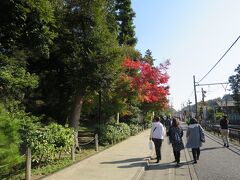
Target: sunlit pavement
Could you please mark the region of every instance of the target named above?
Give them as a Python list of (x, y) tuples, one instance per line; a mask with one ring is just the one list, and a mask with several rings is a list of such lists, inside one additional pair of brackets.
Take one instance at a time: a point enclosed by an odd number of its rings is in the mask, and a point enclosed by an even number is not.
[[(83, 180), (135, 180), (139, 179), (144, 180), (166, 179), (169, 180), (212, 180), (216, 179), (221, 180), (235, 180), (239, 179), (240, 165), (240, 147), (232, 144), (230, 144), (230, 148), (223, 147), (221, 139), (206, 132), (206, 142), (201, 149), (201, 154), (200, 159), (197, 164), (193, 164), (192, 157), (190, 149), (185, 149), (181, 151), (181, 167), (175, 167), (174, 159), (171, 146), (168, 142), (167, 136), (165, 139), (162, 146), (162, 160), (157, 164), (152, 160), (149, 159), (151, 152), (148, 147), (149, 137), (150, 130), (146, 130), (138, 135), (132, 137), (114, 146), (91, 157), (79, 162), (56, 173), (44, 178), (48, 180), (52, 179), (65, 180), (65, 179), (72, 180), (78, 179)], [(186, 142), (186, 131), (187, 125), (182, 124), (184, 131), (184, 142)]]

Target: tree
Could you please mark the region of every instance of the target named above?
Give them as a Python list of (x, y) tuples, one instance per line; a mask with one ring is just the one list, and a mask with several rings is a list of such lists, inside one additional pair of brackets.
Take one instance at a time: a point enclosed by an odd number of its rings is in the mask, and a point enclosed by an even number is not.
[(0, 65), (1, 63), (0, 72), (1, 76), (0, 78), (1, 86), (0, 93), (1, 99), (6, 105), (11, 98), (11, 101), (16, 100), (21, 103), (25, 95), (31, 89), (36, 87), (38, 83), (38, 79), (36, 75), (29, 73), (28, 68), (29, 60), (36, 56), (43, 56), (47, 57), (49, 54), (49, 48), (52, 44), (52, 40), (55, 38), (56, 34), (52, 29), (55, 23), (53, 16), (53, 10), (48, 0), (38, 0), (34, 1), (30, 0), (26, 0), (12, 1), (4, 0), (0, 2), (0, 51)]
[(233, 98), (235, 101), (236, 106), (239, 113), (240, 113), (240, 63), (237, 68), (236, 68), (234, 72), (236, 72), (236, 74), (229, 77), (229, 81), (233, 94)]
[(56, 35), (52, 30), (52, 28), (54, 25), (53, 10), (51, 5), (48, 0), (38, 0), (34, 1), (30, 0), (22, 0), (16, 1), (2, 0), (0, 3), (0, 43), (0, 52), (6, 54), (14, 54), (18, 50), (28, 50), (32, 52), (36, 52), (43, 55), (49, 55), (49, 46)]
[(160, 66), (158, 67), (154, 67), (147, 63), (146, 62), (134, 61), (128, 58), (126, 58), (124, 62), (124, 66), (127, 68), (132, 69), (136, 69), (137, 71), (135, 76), (130, 76), (128, 77), (132, 80), (133, 86), (137, 92), (138, 90), (140, 100), (143, 102), (157, 102), (161, 100), (161, 98), (166, 97), (168, 94), (168, 87), (164, 85), (167, 84), (169, 77), (166, 71), (169, 64), (169, 60), (164, 64), (160, 64)]
[[(57, 18), (58, 30), (58, 37), (56, 38), (54, 47), (51, 52), (49, 60), (45, 59), (41, 64), (37, 62), (38, 66), (32, 62), (33, 71), (40, 75), (40, 87), (38, 91), (41, 97), (46, 103), (46, 107), (53, 107), (57, 105), (56, 107), (65, 107), (68, 114), (69, 125), (78, 131), (81, 111), (84, 98), (89, 93), (99, 92), (110, 86), (112, 81), (115, 79), (122, 60), (121, 52), (118, 46), (116, 34), (112, 33), (109, 29), (106, 19), (106, 5), (105, 0), (95, 0), (83, 1), (78, 0), (74, 1), (65, 1), (63, 9), (59, 9), (62, 13), (61, 18)], [(62, 96), (66, 101), (61, 100)], [(70, 107), (65, 106), (65, 104), (70, 105)], [(52, 105), (50, 101), (54, 102)], [(43, 89), (47, 86), (46, 90)], [(48, 101), (47, 97), (50, 97)], [(46, 113), (47, 108), (45, 108)]]
[(5, 55), (0, 54), (0, 82), (1, 86), (0, 91), (0, 100), (6, 104), (4, 105), (10, 105), (8, 104), (14, 101), (16, 101), (21, 102), (23, 99), (26, 92), (31, 89), (36, 88), (38, 84), (38, 80), (37, 76), (26, 71), (26, 70), (22, 64), (18, 62), (16, 58), (10, 58)]
[(144, 61), (150, 64), (151, 65), (153, 65), (153, 63), (155, 59), (153, 58), (152, 53), (150, 50), (151, 49), (147, 49), (143, 58), (143, 62)]
[[(160, 64), (159, 67), (155, 67), (144, 61), (135, 60), (129, 59), (131, 58), (126, 58), (123, 65), (125, 69), (125, 78), (129, 83), (132, 90), (135, 94), (137, 101), (130, 101), (130, 104), (137, 108), (141, 111), (137, 113), (142, 114), (144, 124), (150, 119), (146, 118), (148, 113), (153, 111), (157, 114), (161, 113), (165, 111), (169, 108), (167, 96), (169, 93), (169, 88), (167, 84), (169, 77), (167, 73), (167, 69), (170, 63), (167, 60), (164, 64)], [(139, 103), (132, 104), (132, 102), (137, 102)]]
[(26, 94), (30, 93), (32, 89), (37, 87), (38, 83), (38, 78), (35, 74), (31, 74), (28, 70), (28, 60), (35, 56), (43, 56), (47, 57), (49, 54), (49, 48), (52, 44), (52, 41), (56, 35), (52, 30), (54, 23), (53, 13), (51, 5), (48, 0), (38, 0), (34, 1), (30, 0), (20, 0), (16, 1), (2, 0), (0, 3), (0, 77), (0, 139), (1, 143), (0, 148), (0, 162), (1, 170), (0, 174), (2, 174), (2, 170), (8, 171), (19, 162), (20, 158), (19, 148), (20, 144), (20, 136), (19, 132), (21, 124), (21, 119), (16, 118), (15, 115), (21, 110), (23, 101)]
[(135, 13), (131, 7), (131, 0), (116, 0), (116, 19), (118, 23), (119, 29), (120, 33), (119, 31), (118, 40), (120, 45), (124, 45), (135, 46), (137, 39), (135, 38), (135, 34), (133, 22), (133, 18), (135, 17)]

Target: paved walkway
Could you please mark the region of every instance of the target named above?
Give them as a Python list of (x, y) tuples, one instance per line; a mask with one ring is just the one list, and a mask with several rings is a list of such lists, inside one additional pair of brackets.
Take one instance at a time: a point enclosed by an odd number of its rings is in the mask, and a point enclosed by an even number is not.
[(49, 180), (106, 180), (134, 180), (143, 179), (143, 173), (146, 179), (147, 177), (147, 171), (153, 169), (159, 170), (160, 174), (155, 179), (177, 179), (181, 180), (196, 179), (196, 175), (192, 165), (190, 162), (190, 158), (187, 151), (183, 150), (181, 156), (182, 166), (178, 168), (175, 168), (175, 163), (171, 163), (174, 159), (172, 153), (172, 147), (167, 142), (167, 137), (164, 141), (162, 147), (162, 159), (159, 164), (152, 163), (149, 159), (151, 153), (148, 147), (150, 129), (143, 132), (135, 136), (133, 136), (122, 142), (97, 154), (77, 163), (58, 172), (48, 176), (42, 179)]

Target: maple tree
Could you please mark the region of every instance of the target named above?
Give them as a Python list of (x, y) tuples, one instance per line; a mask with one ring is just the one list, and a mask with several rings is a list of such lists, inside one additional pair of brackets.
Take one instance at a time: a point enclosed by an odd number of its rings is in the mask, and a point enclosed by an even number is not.
[(162, 62), (159, 66), (155, 67), (152, 65), (146, 62), (142, 62), (139, 60), (133, 60), (129, 58), (125, 58), (123, 65), (123, 67), (127, 68), (129, 71), (133, 71), (136, 73), (128, 73), (127, 77), (131, 83), (134, 90), (138, 92), (139, 99), (141, 102), (152, 103), (160, 103), (162, 107), (167, 108), (168, 106), (167, 98), (166, 98), (169, 93), (169, 89), (167, 85), (169, 78), (169, 76), (167, 72), (168, 67), (170, 64), (169, 60), (162, 64)]

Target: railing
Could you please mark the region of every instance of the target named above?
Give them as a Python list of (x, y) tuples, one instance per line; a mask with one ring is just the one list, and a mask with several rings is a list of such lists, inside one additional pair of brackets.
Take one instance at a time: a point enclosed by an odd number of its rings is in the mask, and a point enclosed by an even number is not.
[(98, 134), (94, 134), (96, 133), (91, 131), (85, 132), (87, 131), (83, 132), (79, 131), (78, 134), (78, 140), (80, 148), (81, 151), (81, 147), (83, 147), (93, 143), (94, 141), (95, 145), (95, 149), (98, 153)]
[[(25, 178), (26, 180), (30, 180), (31, 178), (31, 173), (32, 159), (32, 155), (31, 150), (32, 149), (28, 148), (27, 147), (26, 154), (22, 155), (26, 157), (25, 166), (26, 167), (25, 170)], [(98, 151), (99, 149), (98, 144), (99, 140), (98, 139), (98, 134), (92, 134), (92, 137), (90, 137), (91, 139), (87, 142), (83, 143), (83, 141), (81, 141), (79, 144), (80, 146), (84, 146), (92, 143), (95, 142), (95, 151), (99, 152)], [(71, 150), (71, 158), (74, 162), (75, 160), (75, 145), (74, 145)], [(4, 167), (9, 165), (10, 164), (6, 164), (1, 166), (0, 167), (0, 168), (4, 168)], [(82, 140), (81, 138), (82, 138), (80, 134), (79, 140)]]
[[(229, 137), (230, 139), (234, 139), (238, 140), (238, 141), (240, 145), (240, 130), (237, 129), (229, 128)], [(218, 135), (219, 136), (221, 135), (219, 126), (212, 124), (208, 124), (204, 126), (205, 129), (209, 131), (213, 131), (213, 133)]]

